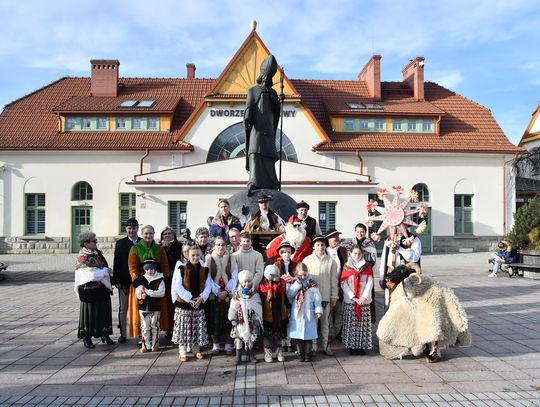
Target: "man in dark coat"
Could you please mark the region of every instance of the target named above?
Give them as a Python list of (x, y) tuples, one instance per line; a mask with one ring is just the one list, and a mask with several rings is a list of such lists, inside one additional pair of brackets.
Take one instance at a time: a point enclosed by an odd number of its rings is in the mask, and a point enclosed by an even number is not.
[(127, 315), (129, 300), (129, 288), (132, 283), (128, 267), (128, 258), (131, 247), (139, 242), (142, 239), (138, 236), (139, 224), (136, 218), (129, 218), (125, 225), (127, 236), (117, 241), (115, 246), (112, 283), (118, 288), (119, 307), (118, 316), (119, 320), (120, 336), (117, 342), (122, 343), (126, 342), (127, 330)]
[(280, 113), (280, 103), (277, 93), (272, 87), (272, 79), (277, 71), (277, 62), (274, 56), (270, 54), (262, 63), (260, 69), (260, 75), (257, 80), (257, 84), (248, 90), (244, 118), (244, 122), (246, 137), (246, 169), (249, 173), (248, 190), (252, 191), (265, 188), (275, 190), (279, 189), (279, 182), (276, 175), (275, 164), (279, 157), (276, 147), (275, 139)]

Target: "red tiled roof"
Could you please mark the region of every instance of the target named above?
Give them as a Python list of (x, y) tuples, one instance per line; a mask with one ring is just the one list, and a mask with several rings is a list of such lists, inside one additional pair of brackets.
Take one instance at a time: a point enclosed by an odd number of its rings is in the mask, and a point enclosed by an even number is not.
[(321, 143), (313, 148), (318, 151), (390, 151), (433, 152), (454, 151), (452, 152), (515, 153), (523, 150), (511, 144), (488, 109), (435, 83), (425, 82), (425, 102), (418, 102), (413, 100), (410, 93), (401, 83), (383, 82), (382, 87), (382, 103), (399, 100), (403, 103), (418, 104), (428, 103), (444, 112), (440, 124), (440, 135), (420, 133), (333, 133), (330, 128), (330, 143)]
[[(90, 78), (63, 78), (5, 106), (4, 110), (0, 116), (0, 150), (120, 150), (163, 149), (192, 150), (193, 146), (184, 142), (173, 143), (175, 134), (190, 115), (196, 105), (212, 87), (214, 79), (154, 78), (120, 78), (119, 99), (158, 99), (170, 102), (172, 100), (180, 101), (176, 106), (170, 132), (59, 132), (58, 116), (53, 110), (59, 106), (68, 104), (70, 100), (88, 100), (90, 91)], [(105, 101), (112, 99), (99, 97)]]
[[(107, 113), (114, 112), (115, 114), (122, 113), (127, 113), (131, 114), (144, 112), (145, 114), (152, 113), (173, 113), (181, 99), (181, 95), (169, 96), (158, 96), (148, 99), (144, 92), (137, 92), (140, 94), (133, 93), (129, 95), (113, 97), (76, 96), (57, 106), (53, 111), (61, 114), (74, 113)], [(151, 100), (155, 101), (153, 106), (148, 108), (140, 107), (135, 107), (131, 108), (118, 106), (126, 100)]]
[(306, 80), (290, 79), (291, 82), (301, 96), (303, 104), (310, 109), (316, 119), (319, 123), (322, 129), (329, 135), (331, 135), (331, 126), (329, 117), (324, 104), (324, 99), (331, 97), (338, 98), (354, 98), (369, 99), (369, 91), (365, 82), (361, 81), (320, 80)]
[[(216, 79), (152, 78), (120, 78), (119, 98), (90, 97), (90, 78), (63, 78), (6, 106), (0, 117), (0, 150), (119, 150), (168, 149), (192, 150), (193, 146), (184, 142), (173, 143), (180, 134), (181, 129), (195, 109), (215, 87)], [(322, 128), (330, 138), (330, 142), (321, 143), (313, 148), (318, 151), (447, 151), (511, 153), (521, 150), (509, 142), (488, 109), (433, 83), (425, 83), (425, 102), (414, 101), (410, 88), (399, 82), (382, 82), (382, 104), (385, 108), (414, 115), (429, 114), (441, 115), (441, 135), (410, 133), (349, 133), (333, 134), (327, 107), (345, 101), (369, 101), (369, 93), (365, 82), (355, 81), (290, 79), (292, 84), (299, 95), (304, 106), (309, 109)], [(112, 108), (117, 103), (117, 99), (148, 99), (161, 101), (169, 108), (177, 100), (170, 132), (58, 132), (58, 118), (55, 109), (98, 109), (106, 105)]]
[[(332, 98), (324, 99), (323, 102), (328, 112), (333, 116), (351, 115), (384, 116), (390, 114), (397, 115), (402, 114), (409, 115), (413, 114), (417, 116), (434, 116), (443, 115), (445, 112), (438, 108), (431, 103), (426, 101), (402, 100), (392, 100), (377, 102), (370, 100), (364, 100), (349, 98)], [(373, 103), (378, 105), (383, 109), (377, 110), (373, 110), (351, 109), (347, 103), (363, 103)]]

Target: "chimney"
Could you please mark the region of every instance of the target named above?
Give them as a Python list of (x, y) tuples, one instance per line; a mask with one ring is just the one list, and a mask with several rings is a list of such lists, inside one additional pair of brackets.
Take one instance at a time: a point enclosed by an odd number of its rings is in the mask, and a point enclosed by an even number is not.
[(186, 64), (187, 72), (187, 78), (190, 79), (194, 79), (195, 77), (195, 75), (196, 67), (194, 63), (188, 63)]
[(91, 96), (111, 96), (116, 97), (118, 93), (119, 67), (120, 63), (118, 60), (91, 60)]
[(358, 80), (366, 82), (371, 97), (375, 101), (381, 101), (381, 76), (380, 65), (381, 55), (373, 55), (371, 58), (358, 75)]
[(414, 90), (414, 96), (415, 100), (420, 101), (424, 101), (424, 57), (417, 57), (408, 63), (402, 71), (403, 77), (403, 82), (407, 83), (410, 88)]

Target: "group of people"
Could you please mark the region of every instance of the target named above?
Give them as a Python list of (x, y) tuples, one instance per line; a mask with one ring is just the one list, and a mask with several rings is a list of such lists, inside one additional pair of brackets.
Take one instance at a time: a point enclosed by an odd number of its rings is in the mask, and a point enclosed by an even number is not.
[[(236, 363), (241, 363), (243, 355), (253, 362), (258, 341), (261, 337), (265, 362), (284, 361), (286, 351), (296, 352), (300, 361), (309, 361), (319, 351), (328, 356), (334, 356), (332, 344), (337, 338), (352, 355), (362, 355), (373, 348), (372, 325), (375, 321), (374, 292), (374, 268), (377, 258), (375, 244), (367, 235), (368, 228), (361, 222), (354, 227), (354, 239), (342, 246), (339, 231), (330, 228), (323, 236), (317, 221), (308, 215), (309, 205), (303, 201), (297, 204), (296, 211), (286, 222), (268, 207), (271, 197), (263, 196), (259, 201), (260, 210), (242, 227), (238, 218), (230, 212), (229, 202), (225, 199), (219, 199), (217, 215), (212, 219), (210, 226), (197, 229), (194, 241), (179, 242), (173, 228), (165, 227), (157, 243), (154, 228), (149, 225), (143, 226), (139, 237), (139, 222), (133, 218), (126, 222), (126, 236), (116, 242), (113, 269), (109, 268), (103, 255), (96, 247), (97, 239), (93, 232), (82, 233), (79, 238), (81, 250), (78, 256), (75, 277), (75, 290), (81, 302), (78, 336), (87, 348), (95, 347), (91, 338), (100, 338), (109, 345), (117, 343), (110, 338), (112, 331), (111, 298), (113, 286), (117, 288), (119, 303), (118, 313), (119, 343), (126, 342), (128, 337), (138, 338), (141, 352), (160, 350), (160, 332), (165, 332), (165, 337), (178, 346), (180, 362), (186, 361), (191, 352), (196, 359), (204, 359), (203, 347), (211, 345), (210, 354), (236, 354)], [(412, 236), (396, 248), (385, 244), (385, 251), (399, 251), (401, 262), (419, 263), (421, 248), (418, 237)], [(258, 231), (275, 231), (275, 238), (263, 247), (253, 248), (253, 233)], [(381, 281), (385, 281), (388, 261), (384, 251), (380, 269)]]

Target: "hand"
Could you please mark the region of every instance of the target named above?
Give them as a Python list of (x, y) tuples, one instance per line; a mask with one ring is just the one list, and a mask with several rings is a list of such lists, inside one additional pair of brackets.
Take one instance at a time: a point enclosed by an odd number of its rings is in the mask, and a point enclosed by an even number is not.
[(199, 301), (200, 297), (195, 297), (197, 298), (191, 298), (193, 299), (189, 301), (191, 302), (189, 302), (191, 306), (195, 309), (197, 309), (200, 304)]
[(237, 326), (237, 322), (238, 321), (234, 320), (232, 321), (231, 322), (232, 327), (233, 326)]
[(294, 281), (295, 280), (294, 277), (293, 277), (289, 275), (284, 275), (280, 278), (283, 280), (287, 283), (290, 283)]
[(323, 315), (321, 313), (317, 313), (315, 314), (317, 319), (318, 319)]
[(197, 309), (198, 309), (203, 302), (203, 298), (201, 297), (197, 297), (197, 299), (195, 301), (194, 308)]
[(366, 298), (362, 297), (358, 298), (355, 298), (353, 299), (356, 304), (361, 305), (365, 304), (366, 300)]
[(330, 303), (331, 308), (334, 308), (337, 302), (337, 299), (332, 299), (331, 298)]
[(228, 294), (228, 292), (226, 291), (222, 291), (217, 294), (217, 297), (220, 302), (221, 301), (225, 300), (227, 298)]

